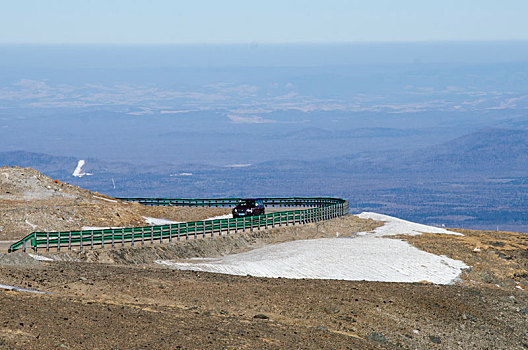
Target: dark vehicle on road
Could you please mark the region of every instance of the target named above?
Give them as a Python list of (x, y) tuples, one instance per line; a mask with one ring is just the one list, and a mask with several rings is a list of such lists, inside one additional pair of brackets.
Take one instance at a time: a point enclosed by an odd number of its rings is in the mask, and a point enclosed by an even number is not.
[(261, 215), (265, 214), (265, 208), (262, 199), (243, 199), (232, 209), (233, 218), (248, 216), (252, 216)]

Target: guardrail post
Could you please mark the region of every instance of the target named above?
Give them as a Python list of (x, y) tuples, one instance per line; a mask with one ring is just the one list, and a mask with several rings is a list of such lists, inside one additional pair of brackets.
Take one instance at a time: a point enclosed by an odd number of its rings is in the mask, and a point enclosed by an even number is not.
[(111, 229), (111, 240), (112, 248), (116, 247), (115, 246), (115, 233), (114, 229)]
[(151, 245), (154, 244), (154, 226), (150, 226), (150, 231)]
[(169, 224), (169, 243), (172, 243), (172, 235), (173, 225), (171, 224)]
[(187, 240), (189, 239), (188, 230), (188, 223), (185, 223), (185, 227), (186, 239)]
[(46, 251), (49, 252), (49, 232), (47, 232), (46, 235)]
[(141, 229), (141, 244), (144, 245), (144, 239), (145, 235), (144, 228), (143, 226)]

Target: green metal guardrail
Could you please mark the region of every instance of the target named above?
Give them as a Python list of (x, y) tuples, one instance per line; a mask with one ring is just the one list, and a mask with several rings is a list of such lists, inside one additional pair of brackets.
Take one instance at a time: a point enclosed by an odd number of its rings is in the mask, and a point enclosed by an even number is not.
[[(257, 216), (199, 221), (162, 225), (127, 228), (114, 228), (90, 230), (55, 232), (33, 232), (11, 246), (8, 251), (13, 252), (20, 249), (25, 252), (28, 248), (37, 252), (39, 248), (52, 249), (59, 251), (63, 248), (70, 250), (77, 246), (81, 251), (88, 248), (111, 246), (119, 245), (124, 246), (127, 242), (131, 245), (159, 242), (159, 243), (185, 240), (202, 237), (236, 233), (247, 229), (251, 230), (293, 224), (301, 224), (326, 220), (348, 214), (348, 201), (338, 198), (314, 197), (310, 198), (296, 197), (289, 198), (263, 198), (264, 206), (283, 207), (311, 207), (306, 209), (294, 210), (273, 213)], [(133, 201), (144, 205), (169, 206), (222, 207), (235, 205), (241, 198), (199, 199), (171, 198), (116, 198), (123, 201)]]

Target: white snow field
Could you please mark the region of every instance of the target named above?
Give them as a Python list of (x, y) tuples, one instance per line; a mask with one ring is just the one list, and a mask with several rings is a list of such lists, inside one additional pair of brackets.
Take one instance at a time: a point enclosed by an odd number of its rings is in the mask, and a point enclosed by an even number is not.
[[(385, 236), (402, 234), (411, 235), (418, 235), (424, 233), (446, 234), (463, 236), (463, 234), (436, 227), (416, 223), (393, 217), (386, 215), (369, 212), (364, 212), (355, 216), (364, 219), (371, 219), (377, 221), (382, 221), (386, 223), (372, 232), (377, 236)], [(371, 234), (372, 233), (362, 232), (361, 235)]]
[(425, 281), (437, 284), (449, 284), (455, 281), (463, 269), (469, 268), (464, 262), (422, 251), (402, 240), (380, 237), (384, 235), (409, 234), (418, 234), (422, 232), (457, 234), (452, 232), (373, 213), (362, 213), (360, 217), (368, 216), (387, 223), (373, 232), (362, 232), (351, 237), (302, 240), (265, 246), (245, 253), (235, 254), (213, 259), (192, 259), (187, 262), (176, 262), (158, 259), (155, 263), (178, 269), (201, 271), (238, 275), (250, 275), (260, 277), (271, 277), (325, 279), (358, 280), (394, 282), (416, 282)]

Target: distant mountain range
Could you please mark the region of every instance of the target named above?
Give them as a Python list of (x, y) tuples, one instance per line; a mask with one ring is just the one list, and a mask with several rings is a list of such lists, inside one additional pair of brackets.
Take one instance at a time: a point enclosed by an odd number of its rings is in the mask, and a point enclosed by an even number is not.
[(0, 152), (0, 166), (8, 166), (31, 167), (47, 175), (56, 177), (58, 175), (65, 178), (69, 174), (71, 175), (77, 164), (78, 159), (72, 157), (56, 156), (46, 154), (21, 151), (12, 151), (8, 152)]
[[(310, 161), (288, 159), (264, 162), (253, 165), (244, 171), (271, 169), (304, 169), (308, 168), (341, 171), (352, 171), (363, 173), (371, 171), (426, 172), (438, 172), (447, 173), (451, 171), (459, 172), (506, 173), (528, 170), (528, 130), (486, 129), (451, 140), (438, 145), (427, 147), (414, 151), (361, 152), (335, 158), (331, 157)], [(21, 151), (12, 151), (8, 152), (0, 152), (0, 165), (16, 165), (24, 167), (32, 167), (42, 172), (66, 178), (72, 174), (77, 164), (78, 158)], [(184, 166), (175, 164), (164, 164), (150, 165), (121, 162), (102, 161), (97, 159), (86, 159), (85, 170), (97, 175), (110, 173), (123, 175), (130, 174), (145, 173), (162, 175), (183, 169), (192, 170), (213, 170), (222, 168), (205, 164), (188, 164)]]
[(409, 151), (364, 152), (351, 154), (339, 157), (322, 159), (315, 161), (283, 160), (271, 161), (258, 164), (254, 167), (264, 169), (297, 169), (310, 168), (333, 169), (337, 171), (352, 171), (356, 173), (366, 173), (395, 172), (402, 173), (415, 172), (426, 173), (430, 172), (441, 173), (457, 172), (458, 174), (479, 172), (484, 175), (495, 174), (508, 174), (527, 171), (528, 157), (528, 130), (490, 129), (486, 129), (474, 133), (453, 139), (437, 145)]
[(413, 170), (427, 168), (437, 171), (442, 171), (480, 172), (484, 173), (491, 172), (500, 172), (528, 171), (528, 130), (487, 129), (466, 136), (460, 137), (436, 146), (431, 146), (402, 157), (403, 163)]
[(19, 151), (0, 153), (0, 166), (15, 165), (34, 168), (54, 178), (113, 196), (219, 197), (228, 196), (304, 196), (327, 195), (349, 198), (353, 212), (376, 211), (430, 224), (443, 224), (454, 227), (491, 228), (498, 226), (512, 230), (528, 230), (528, 219), (524, 213), (528, 202), (528, 130), (485, 129), (474, 133), (415, 151), (364, 152), (309, 161), (290, 159), (263, 162), (243, 167), (222, 167), (203, 164), (159, 164), (154, 166), (87, 159), (83, 170), (94, 175), (80, 178), (71, 176), (80, 159)]

